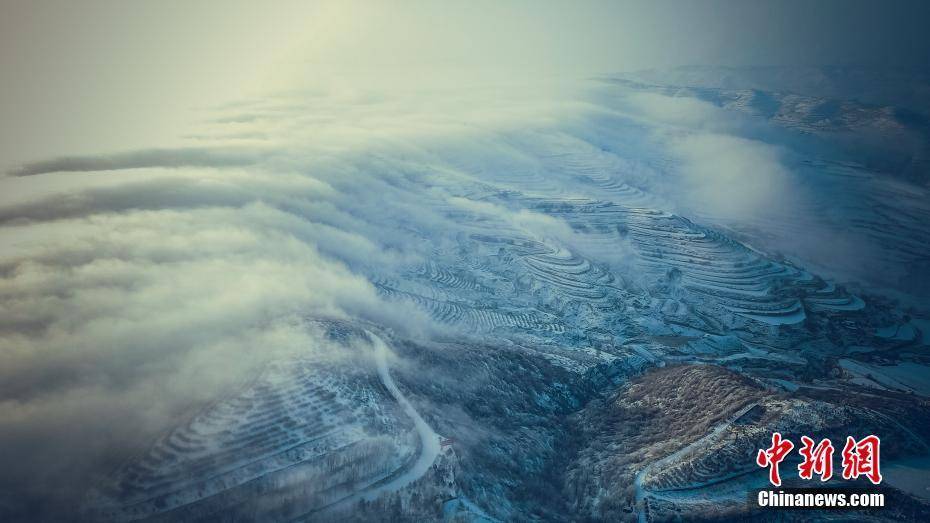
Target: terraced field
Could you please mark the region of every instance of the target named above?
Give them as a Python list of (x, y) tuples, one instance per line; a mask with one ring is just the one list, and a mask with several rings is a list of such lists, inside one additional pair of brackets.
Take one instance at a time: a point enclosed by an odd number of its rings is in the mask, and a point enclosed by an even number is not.
[(334, 363), (319, 359), (299, 359), (271, 362), (255, 380), (201, 412), (157, 441), (149, 451), (121, 467), (103, 489), (91, 510), (91, 516), (107, 520), (212, 520), (220, 515), (251, 520), (288, 518), (317, 512), (402, 473), (413, 462), (422, 443), (413, 429), (413, 424), (386, 388), (370, 361)]
[[(550, 364), (585, 377), (594, 369), (611, 369), (614, 381), (664, 362), (697, 361), (720, 364), (788, 387), (799, 372), (842, 348), (827, 345), (820, 354), (803, 348), (803, 341), (816, 338), (809, 325), (844, 322), (844, 336), (858, 336), (875, 326), (860, 313), (868, 306), (865, 300), (791, 262), (765, 255), (717, 229), (650, 205), (662, 202), (621, 180), (615, 165), (586, 162), (575, 154), (544, 157), (539, 161), (600, 198), (567, 195), (565, 190), (547, 186), (560, 175), (547, 175), (526, 194), (515, 189), (534, 174), (513, 178), (480, 170), (468, 173), (474, 180), (450, 190), (477, 206), (468, 210), (441, 200), (430, 202), (443, 217), (461, 223), (460, 231), (435, 243), (427, 260), (389, 272), (368, 272), (381, 299), (415, 306), (438, 324), (475, 340), (507, 340), (535, 352)], [(206, 520), (229, 513), (246, 520), (275, 519), (324, 520), (335, 507), (378, 500), (380, 485), (392, 485), (413, 466), (430, 471), (433, 461), (417, 462), (423, 442), (370, 365), (347, 366), (308, 359), (272, 362), (254, 381), (199, 414), (155, 443), (149, 452), (117, 471), (92, 512), (105, 520)], [(745, 475), (756, 471), (749, 459), (770, 426), (749, 428), (731, 420), (703, 439), (640, 470), (636, 480), (640, 520), (649, 519), (649, 502), (679, 505), (732, 496)], [(524, 212), (564, 225), (568, 235), (521, 226)], [(799, 429), (796, 419), (785, 427)]]
[[(540, 348), (549, 357), (553, 345), (596, 346), (606, 354), (626, 359), (632, 354), (652, 360), (684, 357), (744, 366), (748, 361), (762, 375), (778, 363), (802, 366), (810, 355), (796, 349), (810, 334), (809, 325), (841, 321), (848, 326), (845, 336), (856, 337), (871, 328), (863, 312), (868, 305), (861, 297), (785, 258), (766, 255), (715, 226), (711, 216), (706, 225), (666, 210), (671, 204), (634, 186), (637, 168), (614, 154), (580, 140), (562, 139), (517, 145), (527, 148), (525, 163), (496, 170), (479, 162), (459, 162), (460, 176), (446, 188), (460, 200), (470, 202), (466, 209), (442, 200), (431, 202), (447, 217), (461, 224), (462, 230), (433, 248), (428, 262), (388, 276), (373, 274), (372, 279), (383, 298), (413, 303), (439, 323), (467, 333), (508, 337)], [(683, 336), (687, 341), (681, 346), (644, 345), (639, 341), (665, 337)], [(541, 216), (565, 227), (526, 228), (526, 216)], [(579, 352), (551, 360), (567, 368), (582, 369)]]

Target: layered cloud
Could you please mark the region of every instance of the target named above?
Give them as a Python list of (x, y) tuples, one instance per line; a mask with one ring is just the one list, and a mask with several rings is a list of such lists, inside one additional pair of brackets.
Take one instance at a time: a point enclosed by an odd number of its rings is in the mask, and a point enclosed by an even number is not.
[[(0, 294), (0, 446), (6, 466), (2, 479), (6, 493), (26, 491), (37, 499), (55, 492), (69, 496), (108, 461), (134, 450), (190, 409), (210, 400), (272, 359), (314, 352), (319, 345), (307, 329), (305, 318), (367, 318), (385, 325), (411, 325), (418, 314), (382, 306), (370, 282), (347, 267), (362, 260), (390, 267), (396, 257), (363, 236), (286, 211), (265, 186), (266, 204), (261, 194), (233, 196), (248, 185), (219, 198), (197, 198), (198, 191), (211, 192), (209, 176), (199, 175), (197, 185), (183, 182), (189, 174), (173, 174), (104, 191), (111, 198), (90, 194), (62, 213), (38, 213), (37, 208), (60, 209), (53, 198), (33, 207), (19, 206), (21, 220), (2, 227), (3, 255)], [(285, 186), (292, 199), (319, 197), (319, 186), (295, 180)], [(121, 197), (149, 195), (145, 206)], [(166, 184), (181, 192), (146, 192)], [(234, 184), (228, 177), (218, 184)]]
[(549, 97), (500, 100), (497, 93), (397, 96), (341, 92), (299, 92), (219, 109), (206, 121), (195, 146), (133, 150), (87, 156), (54, 158), (19, 166), (2, 182), (19, 194), (0, 203), (0, 458), (6, 464), (0, 478), (1, 504), (15, 514), (45, 515), (51, 507), (75, 507), (85, 486), (192, 410), (234, 386), (270, 360), (323, 350), (307, 319), (336, 318), (367, 321), (415, 336), (427, 336), (438, 327), (410, 303), (384, 304), (372, 282), (423, 263), (437, 244), (461, 234), (463, 225), (450, 220), (449, 209), (457, 208), (502, 219), (521, 234), (569, 236), (572, 232), (553, 218), (464, 198), (461, 188), (478, 183), (454, 158), (480, 161), (493, 169), (525, 161), (512, 147), (484, 148), (517, 127), (547, 125), (562, 108)]

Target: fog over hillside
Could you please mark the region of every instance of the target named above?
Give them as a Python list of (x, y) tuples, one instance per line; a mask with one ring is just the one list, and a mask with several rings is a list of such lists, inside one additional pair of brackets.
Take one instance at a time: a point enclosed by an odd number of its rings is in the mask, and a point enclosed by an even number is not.
[[(857, 1), (820, 33), (811, 24), (841, 3), (693, 3), (590, 3), (573, 11), (552, 3), (459, 6), (339, 4), (281, 5), (263, 12), (234, 1), (225, 14), (209, 6), (38, 3), (5, 5), (3, 68), (15, 73), (4, 90), (0, 236), (0, 519), (16, 521), (378, 521), (665, 521), (684, 513), (706, 519), (746, 517), (746, 491), (766, 485), (753, 457), (776, 429), (789, 436), (880, 433), (892, 510), (837, 513), (836, 518), (916, 521), (926, 506), (930, 323), (930, 97), (924, 40), (911, 19), (925, 8), (903, 2), (888, 11)], [(769, 32), (756, 39), (741, 28), (710, 37), (722, 8)], [(801, 62), (779, 47), (795, 31), (799, 41), (828, 41)], [(883, 36), (868, 47), (851, 34), (869, 19)], [(793, 14), (809, 20), (792, 29), (783, 22)]]

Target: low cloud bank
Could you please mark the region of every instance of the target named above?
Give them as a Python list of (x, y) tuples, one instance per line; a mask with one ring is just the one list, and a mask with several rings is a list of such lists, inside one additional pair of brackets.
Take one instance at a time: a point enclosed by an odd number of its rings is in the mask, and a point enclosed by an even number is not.
[(261, 158), (261, 151), (256, 150), (250, 151), (242, 147), (233, 149), (229, 148), (194, 148), (148, 149), (101, 156), (83, 156), (63, 157), (26, 164), (10, 172), (14, 176), (30, 176), (58, 172), (79, 172), (108, 171), (154, 167), (173, 168), (188, 167), (233, 167), (254, 164)]
[[(0, 512), (15, 517), (52, 517), (79, 506), (85, 487), (197, 408), (253, 374), (269, 359), (327, 351), (306, 320), (329, 318), (367, 320), (412, 336), (428, 336), (440, 328), (415, 306), (381, 300), (372, 281), (425, 263), (436, 242), (447, 241), (466, 230), (448, 216), (449, 207), (465, 203), (461, 190), (478, 182), (443, 154), (459, 146), (492, 165), (505, 165), (513, 159), (506, 149), (482, 152), (483, 141), (528, 123), (536, 126), (555, 119), (549, 99), (499, 101), (497, 94), (391, 98), (373, 94), (301, 92), (216, 110), (206, 125), (220, 130), (198, 134), (199, 147), (145, 149), (93, 156), (56, 158), (19, 167), (3, 180), (23, 196), (0, 203), (0, 458)], [(499, 214), (524, 234), (550, 234), (556, 219), (472, 201), (479, 211)], [(263, 136), (262, 146), (230, 143), (228, 136)], [(263, 117), (242, 116), (243, 108), (262, 112)], [(56, 185), (54, 172), (68, 177), (68, 184)]]
[(785, 205), (792, 205), (795, 196), (790, 173), (780, 160), (780, 152), (777, 147), (758, 141), (725, 134), (702, 133), (687, 136), (673, 141), (671, 150), (681, 161), (682, 194), (686, 195), (685, 202), (691, 209), (708, 209), (716, 215), (732, 220), (771, 216), (773, 211), (783, 209)]

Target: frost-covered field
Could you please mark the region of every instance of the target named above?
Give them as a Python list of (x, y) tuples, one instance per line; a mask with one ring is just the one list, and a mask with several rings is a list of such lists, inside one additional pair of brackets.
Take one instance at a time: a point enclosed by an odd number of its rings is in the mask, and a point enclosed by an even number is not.
[[(213, 108), (181, 146), (54, 158), (21, 166), (2, 183), (12, 189), (0, 198), (0, 381), (1, 513), (20, 520), (69, 513), (91, 520), (537, 520), (665, 520), (687, 511), (696, 516), (742, 515), (745, 491), (765, 479), (751, 457), (775, 429), (794, 436), (880, 433), (884, 460), (916, 463), (928, 453), (930, 370), (930, 205), (926, 123), (887, 100), (858, 101), (832, 91), (819, 95), (793, 85), (764, 88), (756, 77), (714, 83), (711, 70), (513, 86), (428, 90), (288, 92)], [(912, 520), (925, 502), (901, 493), (887, 519)], [(879, 125), (900, 137), (893, 147), (863, 130)]]

